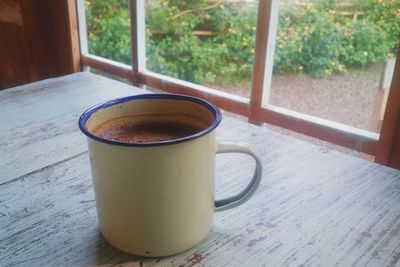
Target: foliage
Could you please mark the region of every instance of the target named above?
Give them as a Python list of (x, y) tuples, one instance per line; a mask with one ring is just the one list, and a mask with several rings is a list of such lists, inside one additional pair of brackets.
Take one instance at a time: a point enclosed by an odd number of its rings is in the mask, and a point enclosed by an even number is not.
[(364, 12), (366, 16), (365, 19), (367, 22), (385, 35), (385, 41), (387, 42), (387, 46), (391, 49), (391, 53), (395, 53), (400, 41), (400, 0), (358, 0), (357, 5), (358, 9)]
[[(211, 2), (207, 0), (195, 1), (189, 1), (169, 0), (147, 7), (147, 65), (150, 70), (177, 77), (190, 81), (205, 82), (212, 82), (222, 77), (226, 79), (242, 79), (250, 75), (252, 64), (252, 56), (254, 52), (254, 38), (255, 30), (256, 6), (249, 8), (237, 8), (231, 5), (223, 5), (223, 1)], [(196, 30), (213, 35), (207, 36), (195, 35)]]
[(337, 28), (333, 20), (333, 16), (328, 12), (322, 12), (314, 7), (314, 5), (310, 5), (305, 7), (291, 8), (283, 9), (280, 16), (278, 34), (276, 43), (277, 47), (275, 57), (275, 72), (282, 73), (302, 71), (320, 77), (325, 74), (329, 74), (334, 67), (343, 68), (339, 63), (340, 45), (342, 38), (341, 33)]
[(130, 15), (128, 5), (129, 0), (85, 0), (89, 52), (93, 54), (128, 64), (131, 64), (131, 51), (130, 28)]
[[(223, 0), (214, 1), (146, 0), (146, 46), (147, 68), (153, 71), (194, 82), (238, 81), (250, 78), (252, 71), (255, 46), (255, 28), (257, 16), (257, 3), (226, 4)], [(389, 57), (393, 57), (400, 40), (400, 0), (354, 0), (352, 6), (346, 7), (340, 0), (311, 0), (305, 5), (284, 5), (280, 10), (274, 60), (274, 73), (304, 73), (318, 78), (335, 73), (343, 73), (353, 67), (359, 67), (378, 62), (382, 62)], [(130, 52), (129, 11), (127, 0), (86, 0), (90, 52), (105, 57), (129, 64), (131, 60)], [(341, 16), (342, 11), (363, 12), (355, 21), (352, 16)]]
[(392, 0), (380, 0), (380, 5), (374, 0), (361, 0), (354, 3), (353, 12), (359, 11), (364, 13), (358, 20), (354, 20), (352, 16), (346, 17), (340, 14), (343, 8), (340, 2), (326, 0), (324, 1), (315, 1), (303, 6), (289, 6), (281, 10), (279, 21), (279, 28), (276, 42), (277, 46), (275, 56), (274, 69), (275, 73), (303, 72), (316, 77), (320, 77), (334, 73), (342, 73), (351, 67), (358, 67), (385, 61), (387, 57), (392, 57), (400, 40), (400, 19), (396, 19), (396, 12), (400, 15), (400, 2)]

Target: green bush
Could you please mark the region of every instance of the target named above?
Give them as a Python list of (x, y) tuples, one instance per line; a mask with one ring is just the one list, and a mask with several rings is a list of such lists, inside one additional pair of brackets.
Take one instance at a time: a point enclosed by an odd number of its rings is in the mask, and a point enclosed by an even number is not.
[(339, 16), (340, 6), (333, 1), (321, 1), (302, 6), (290, 7), (283, 8), (280, 13), (278, 34), (276, 41), (276, 49), (274, 61), (274, 73), (290, 73), (303, 72), (315, 77), (320, 77), (334, 73), (343, 73), (349, 68), (362, 66), (383, 61), (394, 54), (400, 39), (400, 19), (395, 19), (382, 10), (388, 10), (392, 16), (396, 7), (400, 15), (400, 2), (387, 0), (387, 5), (376, 6), (376, 1), (368, 0), (363, 0), (354, 4), (354, 9), (364, 12), (363, 16), (355, 21), (350, 17)]
[[(163, 74), (199, 83), (225, 81), (234, 82), (250, 78), (252, 73), (255, 44), (255, 29), (257, 14), (257, 4), (226, 4), (222, 1), (201, 0), (197, 1), (163, 0), (151, 0), (146, 7), (146, 53), (148, 69)], [(343, 7), (338, 0), (314, 0), (305, 5), (286, 5), (280, 9), (279, 23), (274, 60), (274, 73), (304, 73), (315, 77), (346, 72), (349, 68), (360, 67), (383, 61), (389, 57), (393, 57), (400, 39), (400, 0), (355, 0), (353, 7), (347, 7), (351, 12), (358, 11), (364, 12), (355, 22), (352, 17), (340, 15)], [(86, 0), (90, 53), (106, 57), (129, 64), (131, 60), (130, 50), (129, 11), (127, 0)], [(212, 33), (209, 35), (198, 35), (198, 31)]]
[[(185, 80), (199, 82), (213, 82), (217, 79), (239, 80), (250, 76), (252, 65), (252, 56), (254, 52), (254, 41), (256, 13), (256, 6), (249, 8), (236, 8), (231, 5), (223, 5), (222, 1), (214, 3), (207, 0), (195, 1), (189, 1), (169, 0), (153, 6), (149, 6), (147, 12), (147, 63), (148, 69)], [(209, 36), (194, 35), (196, 31), (205, 31), (213, 34)]]
[(86, 11), (86, 15), (88, 38), (88, 48), (90, 53), (110, 59), (128, 64), (131, 64), (131, 51), (130, 28), (130, 14), (128, 6), (129, 0), (85, 0)]
[(357, 0), (357, 8), (365, 13), (365, 20), (378, 31), (385, 35), (385, 42), (386, 42), (391, 54), (390, 57), (393, 57), (396, 50), (399, 45), (400, 39), (400, 0)]
[(340, 47), (343, 37), (341, 32), (336, 26), (330, 13), (324, 10), (319, 10), (315, 9), (314, 4), (306, 7), (290, 8), (283, 9), (279, 18), (279, 26), (276, 44), (277, 44), (274, 65), (274, 69), (276, 73), (304, 72), (312, 75), (318, 77), (328, 74), (335, 68), (339, 69), (340, 64), (339, 57), (341, 52)]
[(343, 27), (343, 33), (344, 37), (342, 43), (343, 51), (340, 60), (347, 66), (362, 66), (373, 63), (382, 62), (390, 55), (390, 49), (386, 34), (373, 25), (369, 24), (364, 21), (350, 24)]

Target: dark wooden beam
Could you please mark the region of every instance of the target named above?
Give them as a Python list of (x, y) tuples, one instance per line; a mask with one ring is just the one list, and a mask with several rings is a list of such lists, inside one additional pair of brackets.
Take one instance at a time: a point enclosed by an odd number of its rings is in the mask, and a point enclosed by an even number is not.
[(385, 112), (384, 116), (380, 138), (375, 159), (376, 162), (382, 164), (390, 166), (395, 168), (400, 169), (400, 47), (399, 47), (391, 85), (389, 93)]

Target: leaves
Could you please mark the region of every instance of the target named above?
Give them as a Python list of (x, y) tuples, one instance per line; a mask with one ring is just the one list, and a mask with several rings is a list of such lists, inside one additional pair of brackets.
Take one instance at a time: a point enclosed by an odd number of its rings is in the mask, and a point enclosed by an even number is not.
[[(228, 4), (224, 1), (214, 1), (148, 0), (146, 7), (146, 53), (148, 69), (163, 74), (198, 83), (226, 81), (240, 81), (251, 77), (253, 65), (255, 45), (255, 30), (257, 15), (257, 4), (253, 2)], [(341, 7), (339, 0), (312, 0), (305, 5), (290, 5), (282, 6), (280, 11), (274, 61), (274, 73), (304, 73), (318, 78), (335, 73), (343, 73), (352, 68), (383, 61), (394, 54), (400, 39), (400, 0), (354, 0), (351, 12), (360, 11), (364, 14), (355, 22), (352, 17), (340, 16)], [(128, 64), (131, 63), (129, 0), (85, 0), (89, 40), (89, 52), (98, 55)], [(209, 33), (205, 35), (195, 34), (199, 31)]]
[[(370, 64), (385, 61), (395, 50), (399, 42), (400, 27), (400, 21), (388, 16), (384, 20), (380, 14), (385, 14), (386, 10), (392, 13), (394, 8), (400, 8), (400, 2), (381, 0), (391, 4), (386, 6), (378, 3), (374, 0), (361, 0), (354, 6), (354, 10), (362, 11), (365, 15), (355, 22), (352, 17), (348, 18), (338, 15), (340, 8), (337, 1), (324, 0), (302, 6), (291, 6), (284, 8), (280, 11), (278, 34), (276, 41), (277, 47), (275, 52), (274, 65), (274, 73), (297, 73), (302, 72), (318, 78), (327, 75), (346, 72), (348, 68), (364, 66)], [(394, 27), (397, 31), (390, 32)]]

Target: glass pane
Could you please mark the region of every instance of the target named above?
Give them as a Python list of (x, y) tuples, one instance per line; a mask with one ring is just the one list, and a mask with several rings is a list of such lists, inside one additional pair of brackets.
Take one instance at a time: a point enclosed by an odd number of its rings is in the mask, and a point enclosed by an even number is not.
[(383, 81), (390, 79), (393, 72), (393, 64), (397, 46), (400, 39), (400, 18), (400, 1), (386, 0), (353, 0), (339, 1), (325, 0), (300, 2), (288, 0), (281, 0), (280, 5), (274, 60), (274, 66), (270, 96), (270, 104), (327, 119), (363, 129), (379, 132), (377, 125), (377, 118), (381, 117), (379, 108), (385, 106), (385, 97), (381, 98), (389, 87)]
[(212, 1), (208, 0), (192, 1), (164, 0), (146, 0), (146, 64), (148, 70), (224, 91), (243, 96), (249, 96), (253, 64), (258, 1)]
[(87, 35), (89, 53), (95, 55), (127, 64), (131, 65), (131, 48), (130, 25), (130, 19), (129, 0), (85, 0), (85, 9), (87, 29)]

